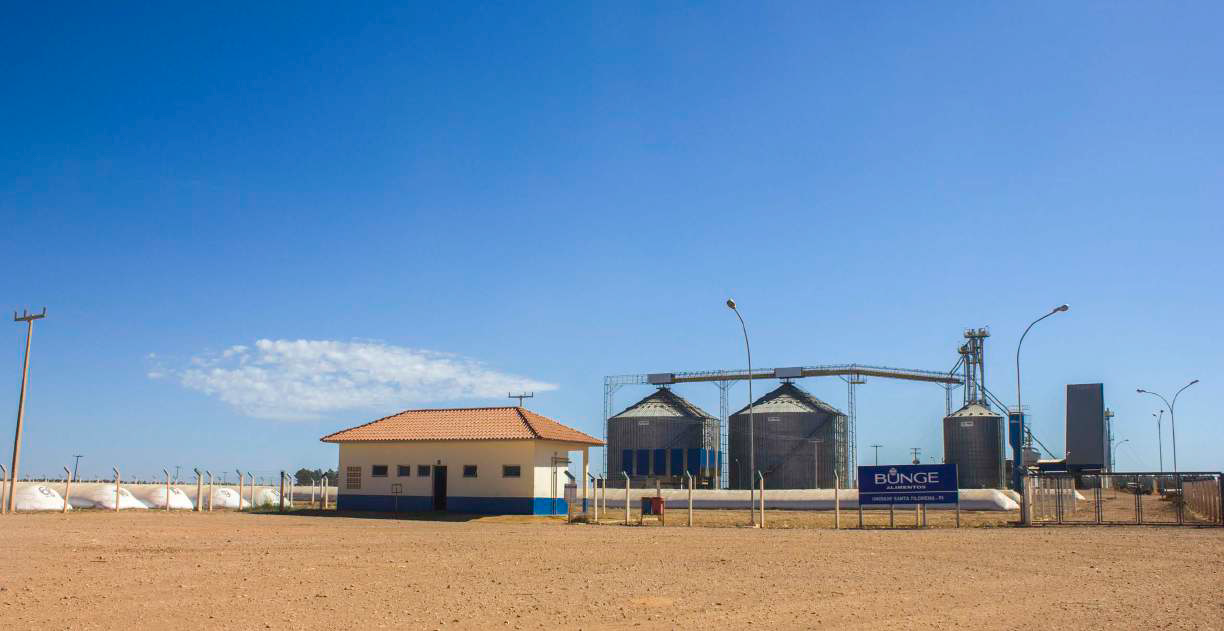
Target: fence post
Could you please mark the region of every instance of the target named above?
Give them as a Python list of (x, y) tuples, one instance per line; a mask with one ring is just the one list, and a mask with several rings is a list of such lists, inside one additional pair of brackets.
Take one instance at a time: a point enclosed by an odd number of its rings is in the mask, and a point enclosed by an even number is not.
[[(1056, 523), (1061, 524), (1063, 520), (1063, 488), (1066, 478), (1061, 476), (1055, 478), (1056, 482), (1056, 494), (1055, 498), (1056, 516)], [(1074, 500), (1074, 495), (1070, 495), (1073, 502)]]
[(285, 477), (286, 475), (284, 471), (280, 471), (280, 494), (279, 511), (284, 513), (285, 509)]
[(630, 521), (629, 494), (631, 482), (628, 474), (624, 471), (621, 472), (625, 479), (624, 496), (624, 521), (625, 525), (629, 525)]
[(119, 512), (120, 496), (120, 473), (118, 468), (113, 467), (114, 476), (115, 480), (115, 503), (114, 512)]
[(889, 506), (889, 527), (894, 529), (895, 525), (895, 506), (890, 503)]
[(235, 470), (238, 475), (238, 495), (237, 510), (240, 511), (242, 510), (242, 505), (243, 483), (243, 472), (237, 469)]
[(835, 478), (834, 499), (835, 517), (835, 529), (840, 529), (840, 478), (835, 466), (834, 474)]
[(193, 472), (196, 474), (197, 480), (197, 493), (195, 497), (195, 505), (193, 509), (194, 512), (202, 512), (203, 508), (203, 480), (201, 472), (198, 468), (193, 468)]
[(594, 522), (598, 523), (598, 494), (597, 479), (593, 474), (586, 473), (588, 480), (583, 483), (585, 484), (589, 483), (591, 494), (591, 500), (592, 504), (588, 505), (586, 501), (586, 487), (584, 487), (584, 511), (589, 515), (588, 523)]
[(7, 511), (7, 503), (5, 499), (7, 491), (7, 469), (2, 465), (0, 465), (0, 514), (5, 514)]
[(247, 472), (248, 482), (249, 490), (248, 488), (249, 502), (249, 506), (252, 511), (255, 507), (255, 494), (256, 478), (251, 472)]
[(322, 477), (321, 484), (321, 505), (323, 510), (327, 510), (328, 492), (328, 478), (326, 475)]
[(66, 513), (68, 509), (72, 479), (71, 472), (67, 467), (63, 467), (65, 474), (65, 489), (62, 513)]
[(1103, 503), (1102, 484), (1103, 480), (1101, 476), (1098, 476), (1098, 483), (1094, 491), (1096, 524), (1101, 524), (1103, 519), (1103, 508), (1102, 501)]
[(1023, 475), (1021, 479), (1022, 483), (1021, 490), (1022, 494), (1021, 517), (1021, 522), (1027, 526), (1031, 526), (1032, 522), (1032, 504), (1034, 480), (1028, 475)]
[(1224, 525), (1224, 475), (1217, 475), (1217, 482), (1218, 491), (1217, 498), (1217, 518), (1221, 525)]
[(1179, 473), (1175, 475), (1178, 491), (1176, 504), (1177, 508), (1177, 521), (1178, 525), (1184, 525), (1184, 511), (1185, 503), (1184, 482), (1181, 474)]
[(163, 470), (165, 477), (165, 507), (164, 509), (167, 513), (170, 509), (170, 477), (167, 469), (164, 468)]
[(207, 501), (208, 506), (207, 511), (211, 512), (213, 508), (214, 486), (213, 480), (213, 476), (210, 471), (205, 471), (208, 478), (208, 503)]
[(686, 469), (685, 473), (688, 490), (687, 496), (688, 504), (688, 516), (687, 523), (688, 527), (692, 527), (693, 523), (693, 478), (690, 472)]
[(759, 493), (760, 497), (760, 528), (765, 529), (765, 481), (762, 473), (758, 469), (757, 474), (759, 479), (760, 491)]

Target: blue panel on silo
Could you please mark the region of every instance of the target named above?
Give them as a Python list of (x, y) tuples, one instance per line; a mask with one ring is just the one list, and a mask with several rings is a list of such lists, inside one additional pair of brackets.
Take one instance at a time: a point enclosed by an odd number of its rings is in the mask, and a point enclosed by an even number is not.
[(662, 448), (653, 449), (653, 475), (666, 475), (666, 461), (665, 463), (666, 450)]
[(650, 469), (650, 450), (646, 449), (636, 449), (636, 470), (638, 475), (649, 475)]
[(701, 450), (696, 448), (687, 449), (687, 468), (690, 474), (695, 475), (700, 475), (698, 461)]
[(677, 448), (672, 448), (670, 451), (670, 458), (671, 458), (669, 470), (671, 475), (678, 476), (683, 475), (684, 470), (683, 449)]

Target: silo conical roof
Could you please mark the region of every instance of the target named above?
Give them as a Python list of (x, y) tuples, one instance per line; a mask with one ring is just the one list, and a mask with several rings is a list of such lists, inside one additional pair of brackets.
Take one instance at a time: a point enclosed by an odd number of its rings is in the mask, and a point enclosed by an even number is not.
[(665, 387), (660, 387), (656, 391), (612, 417), (613, 419), (630, 418), (686, 417), (697, 419), (714, 419), (715, 417)]
[(1001, 415), (979, 403), (975, 402), (971, 402), (945, 418), (956, 418), (975, 417), (973, 418), (988, 417), (1001, 418)]
[[(784, 382), (779, 387), (757, 399), (752, 405), (754, 413), (815, 412), (821, 412), (844, 416), (841, 411), (790, 382)], [(738, 415), (748, 414), (750, 406), (746, 406), (733, 414)]]

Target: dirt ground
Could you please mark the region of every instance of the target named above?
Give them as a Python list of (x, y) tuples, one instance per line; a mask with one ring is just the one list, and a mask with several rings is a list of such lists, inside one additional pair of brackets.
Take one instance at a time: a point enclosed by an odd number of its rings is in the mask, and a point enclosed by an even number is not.
[(349, 517), (332, 514), (261, 514), (80, 511), (74, 514), (24, 514), (0, 517), (0, 627), (7, 629), (137, 629), (630, 628), (996, 628), (1001, 629), (1224, 628), (1224, 529), (1152, 527), (935, 528), (924, 530), (865, 530), (642, 527), (567, 525), (548, 518), (494, 518), (442, 521)]

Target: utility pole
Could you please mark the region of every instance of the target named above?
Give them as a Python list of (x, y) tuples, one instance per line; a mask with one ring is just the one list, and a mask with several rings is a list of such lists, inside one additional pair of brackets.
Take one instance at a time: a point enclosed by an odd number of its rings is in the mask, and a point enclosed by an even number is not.
[(533, 398), (534, 394), (532, 391), (531, 393), (527, 393), (513, 394), (508, 393), (508, 398), (518, 399), (518, 407), (523, 407), (523, 400), (529, 398)]
[(80, 455), (74, 455), (74, 456), (73, 479), (78, 480), (79, 461), (84, 456)]
[(11, 474), (7, 510), (10, 514), (14, 511), (16, 484), (19, 472), (20, 451), (29, 365), (29, 361), (33, 324), (35, 320), (42, 319), (47, 315), (45, 306), (40, 314), (30, 314), (24, 310), (19, 318), (14, 311), (14, 322), (26, 322), (28, 326), (19, 399), (19, 403), (11, 467)]
[(176, 485), (178, 481), (181, 468), (181, 465), (176, 465), (175, 468), (174, 482)]
[(912, 454), (913, 460), (912, 464), (917, 465), (921, 464), (920, 456), (921, 454), (921, 449), (916, 447), (910, 449)]
[(874, 464), (878, 467), (878, 449), (883, 445), (877, 444), (873, 444), (869, 445), (874, 449)]

